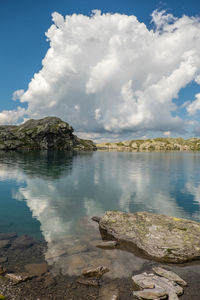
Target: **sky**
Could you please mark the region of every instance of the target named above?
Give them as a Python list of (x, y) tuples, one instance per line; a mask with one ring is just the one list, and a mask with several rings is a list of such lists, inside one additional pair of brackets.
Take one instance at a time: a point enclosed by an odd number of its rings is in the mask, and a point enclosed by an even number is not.
[(78, 136), (99, 141), (121, 140), (141, 138), (162, 137), (200, 137), (200, 2), (196, 0), (169, 1), (145, 0), (102, 1), (96, 0), (56, 0), (0, 0), (0, 31), (1, 35), (0, 54), (0, 124), (19, 124), (31, 118), (39, 119), (48, 116), (56, 116), (71, 124)]

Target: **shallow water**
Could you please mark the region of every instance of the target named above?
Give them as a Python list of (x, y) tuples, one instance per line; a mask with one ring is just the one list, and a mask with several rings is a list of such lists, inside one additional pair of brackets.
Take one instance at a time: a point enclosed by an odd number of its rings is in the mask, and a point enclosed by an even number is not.
[[(47, 243), (46, 261), (54, 267), (54, 271), (76, 275), (82, 268), (93, 264), (97, 261), (112, 265), (113, 275), (120, 270), (122, 276), (129, 276), (129, 266), (127, 262), (133, 260), (137, 269), (146, 261), (121, 251), (100, 250), (95, 247), (96, 240), (101, 239), (95, 223), (90, 221), (90, 216), (103, 214), (105, 210), (121, 210), (129, 212), (134, 212), (143, 210), (196, 220), (200, 222), (200, 153), (190, 152), (154, 152), (142, 153), (120, 152), (105, 152), (83, 153), (75, 155), (64, 152), (26, 152), (22, 153), (12, 152), (0, 152), (0, 232), (7, 232), (16, 231), (19, 235), (24, 233), (40, 239), (45, 239)], [(72, 248), (75, 246), (82, 247), (81, 251)]]

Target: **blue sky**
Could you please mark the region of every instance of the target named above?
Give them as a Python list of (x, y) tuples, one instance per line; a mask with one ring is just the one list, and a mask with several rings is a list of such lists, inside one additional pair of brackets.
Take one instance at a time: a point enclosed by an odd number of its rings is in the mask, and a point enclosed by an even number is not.
[[(16, 100), (12, 101), (12, 95), (15, 90), (27, 90), (29, 84), (35, 73), (38, 73), (42, 68), (42, 60), (45, 56), (49, 47), (45, 34), (53, 23), (51, 14), (55, 11), (62, 15), (82, 14), (90, 16), (93, 9), (98, 9), (105, 13), (117, 13), (136, 16), (139, 22), (144, 22), (149, 30), (155, 26), (151, 22), (151, 14), (157, 9), (160, 11), (165, 10), (167, 14), (172, 14), (179, 19), (184, 15), (197, 17), (200, 16), (200, 4), (198, 0), (167, 1), (145, 0), (104, 1), (86, 0), (88, 1), (55, 0), (0, 0), (0, 24), (1, 31), (0, 64), (0, 79), (1, 83), (0, 96), (0, 111), (11, 110), (15, 110), (18, 106), (27, 108), (30, 102)], [(195, 99), (195, 95), (199, 92), (199, 85), (192, 80), (183, 88), (179, 89), (179, 98), (174, 101), (178, 106), (175, 114), (184, 120), (198, 120), (199, 116), (198, 108), (195, 113), (191, 116), (187, 116), (187, 112), (180, 106), (186, 101), (191, 101)], [(97, 118), (102, 125), (96, 131), (86, 126), (83, 131), (89, 134), (89, 132), (96, 132), (109, 133), (117, 138), (123, 133), (124, 136), (134, 135), (140, 135), (144, 130), (144, 136), (148, 128), (135, 127), (131, 125), (126, 127), (123, 125), (115, 130), (114, 125), (110, 125)], [(159, 131), (152, 126), (152, 130), (146, 135), (162, 135)], [(161, 132), (173, 132), (173, 126), (170, 130), (166, 124), (166, 128), (162, 128)], [(79, 131), (81, 127), (80, 122), (74, 122), (73, 126)], [(182, 132), (185, 136), (193, 134), (188, 126), (188, 133)], [(174, 124), (174, 135), (180, 134), (181, 130), (178, 133)], [(34, 116), (34, 113), (25, 116), (28, 118)], [(96, 106), (96, 116), (100, 112)], [(116, 115), (113, 119), (115, 121)]]

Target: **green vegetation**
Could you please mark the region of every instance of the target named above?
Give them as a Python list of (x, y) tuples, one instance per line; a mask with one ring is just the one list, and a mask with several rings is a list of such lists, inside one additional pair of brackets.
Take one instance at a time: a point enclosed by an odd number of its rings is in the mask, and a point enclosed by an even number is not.
[(170, 255), (172, 253), (172, 249), (168, 248), (167, 251)]
[(97, 144), (97, 148), (107, 149), (117, 149), (117, 147), (122, 148), (122, 147), (127, 149), (124, 150), (135, 151), (188, 151), (200, 151), (200, 139), (196, 138), (192, 138), (185, 140), (184, 139), (180, 137), (176, 138), (170, 138), (158, 137), (158, 138), (142, 140), (134, 140), (115, 142), (111, 143), (107, 142), (108, 143)]
[(118, 141), (117, 146), (124, 146), (123, 142), (119, 142)]

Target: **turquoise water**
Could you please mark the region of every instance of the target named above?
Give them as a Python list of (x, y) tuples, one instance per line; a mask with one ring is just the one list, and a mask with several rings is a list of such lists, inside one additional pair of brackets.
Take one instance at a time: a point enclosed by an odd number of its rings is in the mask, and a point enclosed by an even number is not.
[(26, 234), (47, 240), (60, 236), (77, 234), (83, 230), (83, 221), (86, 216), (101, 215), (107, 210), (121, 210), (129, 212), (148, 211), (181, 217), (200, 221), (200, 153), (184, 152), (175, 152), (161, 153), (157, 152), (143, 153), (117, 152), (103, 152), (85, 153), (74, 155), (63, 152), (27, 152), (23, 153), (11, 152), (0, 152), (0, 232), (6, 232), (15, 231), (19, 234)]

